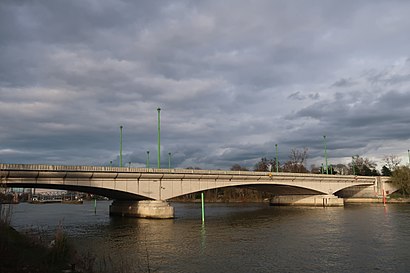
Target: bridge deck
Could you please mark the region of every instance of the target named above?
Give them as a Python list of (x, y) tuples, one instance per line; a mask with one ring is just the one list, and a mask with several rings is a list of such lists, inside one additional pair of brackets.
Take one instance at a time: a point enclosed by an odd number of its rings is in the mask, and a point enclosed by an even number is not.
[(149, 199), (164, 200), (190, 193), (211, 189), (234, 186), (247, 187), (280, 193), (288, 191), (299, 194), (331, 194), (348, 187), (360, 185), (376, 185), (376, 177), (330, 175), (302, 173), (286, 173), (239, 171), (207, 170), (175, 169), (138, 168), (99, 166), (74, 166), (27, 164), (0, 164), (0, 173), (2, 182), (8, 186), (41, 187), (74, 190), (89, 192), (93, 192), (97, 194), (115, 196), (120, 199)]

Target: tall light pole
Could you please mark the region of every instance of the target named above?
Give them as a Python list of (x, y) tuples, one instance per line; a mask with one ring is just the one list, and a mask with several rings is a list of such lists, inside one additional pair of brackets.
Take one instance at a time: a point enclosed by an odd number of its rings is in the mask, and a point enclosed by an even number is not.
[(122, 135), (123, 127), (121, 124), (120, 129), (120, 153), (119, 158), (120, 156), (119, 160), (120, 158), (120, 166), (121, 168), (123, 164), (122, 163), (122, 137), (123, 139)]
[(327, 152), (326, 139), (326, 135), (323, 136), (324, 140), (324, 152), (325, 160), (326, 174), (329, 174), (328, 169), (328, 165)]
[(158, 107), (157, 109), (158, 115), (158, 123), (157, 121), (158, 127), (158, 136), (157, 140), (158, 146), (157, 165), (157, 168), (160, 168), (160, 114), (161, 108)]
[(278, 144), (275, 144), (275, 151), (276, 149), (275, 153), (275, 157), (276, 169), (276, 173), (278, 173)]
[(409, 164), (410, 166), (410, 148), (408, 151)]
[(145, 152), (147, 153), (146, 166), (146, 168), (149, 168), (149, 156), (150, 152), (149, 151)]
[(353, 175), (357, 175), (355, 173), (355, 163), (353, 155), (352, 158), (352, 163)]
[(171, 152), (169, 152), (168, 155), (168, 168), (171, 169)]

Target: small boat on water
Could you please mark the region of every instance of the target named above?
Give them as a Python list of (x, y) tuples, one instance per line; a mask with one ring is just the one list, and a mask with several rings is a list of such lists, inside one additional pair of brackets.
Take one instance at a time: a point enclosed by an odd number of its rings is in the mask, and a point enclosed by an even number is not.
[(61, 202), (61, 203), (66, 204), (83, 204), (83, 200), (80, 198), (72, 200), (68, 199), (63, 199)]
[(69, 193), (62, 196), (62, 200), (61, 203), (68, 204), (83, 204), (83, 199), (76, 194), (71, 194)]
[(64, 194), (62, 195), (32, 195), (28, 202), (34, 204), (46, 204), (53, 203), (72, 204), (83, 204), (83, 199), (77, 195), (75, 194)]
[(36, 204), (40, 204), (57, 203), (61, 203), (62, 199), (57, 197), (51, 196), (47, 196), (43, 195), (39, 196), (37, 195), (33, 195), (31, 199), (30, 198), (29, 203)]

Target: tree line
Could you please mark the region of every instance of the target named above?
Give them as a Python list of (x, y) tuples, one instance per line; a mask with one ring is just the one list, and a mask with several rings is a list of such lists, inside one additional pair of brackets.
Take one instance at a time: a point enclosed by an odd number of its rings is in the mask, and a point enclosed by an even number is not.
[[(385, 175), (390, 176), (394, 167), (398, 165), (400, 161), (396, 156), (387, 156), (384, 158), (385, 164), (382, 169), (382, 174), (376, 169), (377, 165), (376, 163), (368, 158), (357, 155), (353, 156), (351, 162), (347, 164), (328, 164), (327, 168), (323, 165), (321, 166), (311, 165), (309, 171), (306, 167), (306, 163), (308, 156), (308, 148), (303, 148), (302, 150), (296, 149), (292, 149), (289, 155), (289, 159), (283, 163), (278, 161), (274, 158), (263, 157), (255, 164), (252, 170), (254, 171), (273, 172), (286, 172), (299, 173), (332, 174), (349, 175), (372, 176)], [(234, 164), (231, 168), (231, 170), (238, 171), (248, 171), (249, 169), (238, 164)]]
[[(292, 173), (307, 173), (337, 175), (377, 176), (391, 176), (391, 180), (400, 190), (401, 195), (406, 196), (410, 196), (410, 170), (409, 166), (402, 166), (400, 157), (393, 155), (383, 156), (383, 165), (380, 171), (376, 169), (377, 165), (373, 160), (362, 156), (356, 155), (352, 157), (351, 161), (347, 164), (329, 164), (326, 170), (326, 166), (321, 166), (311, 165), (309, 171), (306, 167), (308, 155), (308, 147), (301, 149), (291, 149), (288, 160), (284, 162), (276, 162), (276, 158), (271, 158), (263, 157), (250, 169), (239, 164), (233, 164), (229, 170), (236, 171), (287, 172)], [(211, 190), (205, 192), (206, 200), (215, 202), (244, 201), (261, 201), (267, 198), (271, 198), (273, 194), (265, 193), (250, 189), (233, 187)], [(200, 194), (191, 194), (178, 199), (186, 201), (200, 198)], [(200, 169), (191, 167), (189, 169)]]

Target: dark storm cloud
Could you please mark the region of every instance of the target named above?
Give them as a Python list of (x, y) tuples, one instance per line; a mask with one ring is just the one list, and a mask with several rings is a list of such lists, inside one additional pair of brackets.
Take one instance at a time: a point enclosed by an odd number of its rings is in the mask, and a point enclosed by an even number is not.
[(353, 83), (350, 79), (348, 79), (343, 78), (339, 80), (334, 83), (333, 83), (331, 87), (349, 87), (353, 85), (354, 85), (354, 81)]
[[(365, 1), (355, 2), (327, 1), (303, 2), (279, 1), (258, 1), (251, 4), (247, 1), (96, 1), (3, 1), (0, 7), (0, 154), (3, 162), (39, 162), (58, 164), (105, 164), (118, 160), (119, 126), (124, 125), (124, 160), (139, 166), (145, 165), (146, 151), (150, 149), (152, 162), (156, 162), (157, 107), (161, 107), (163, 164), (166, 164), (168, 151), (172, 153), (173, 165), (181, 167), (227, 168), (236, 163), (251, 167), (262, 156), (272, 157), (274, 143), (280, 143), (280, 160), (287, 160), (290, 149), (308, 147), (313, 161), (321, 157), (324, 133), (329, 136), (330, 152), (341, 161), (358, 151), (376, 157), (406, 149), (408, 139), (410, 71), (408, 51), (409, 37), (404, 35), (410, 26), (408, 14), (410, 3), (403, 1)], [(392, 143), (388, 151), (380, 146), (382, 141)]]

